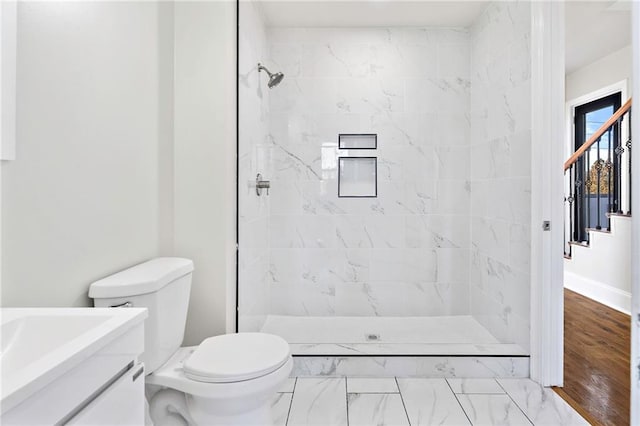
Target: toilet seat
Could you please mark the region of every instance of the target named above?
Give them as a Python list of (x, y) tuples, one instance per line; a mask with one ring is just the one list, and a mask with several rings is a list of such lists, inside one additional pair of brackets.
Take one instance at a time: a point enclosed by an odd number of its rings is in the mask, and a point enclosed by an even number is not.
[(279, 336), (263, 333), (238, 333), (216, 336), (205, 339), (197, 348), (190, 357), (184, 361), (183, 370), (185, 376), (194, 381), (210, 383), (228, 383), (249, 380), (264, 376), (276, 370), (286, 363), (290, 356), (289, 344)]
[(289, 356), (283, 365), (268, 374), (248, 380), (222, 383), (204, 382), (194, 380), (187, 377), (184, 373), (184, 363), (199, 347), (180, 347), (167, 362), (145, 378), (145, 384), (174, 389), (189, 394), (203, 397), (218, 398), (231, 398), (251, 394), (258, 395), (262, 392), (269, 389), (275, 384), (279, 384), (288, 377), (293, 367), (293, 359)]

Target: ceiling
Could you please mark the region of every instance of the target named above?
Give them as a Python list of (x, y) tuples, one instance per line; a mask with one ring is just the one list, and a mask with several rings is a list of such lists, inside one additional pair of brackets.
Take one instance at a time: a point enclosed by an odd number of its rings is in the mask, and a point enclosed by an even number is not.
[(565, 11), (566, 27), (566, 35), (565, 44), (566, 50), (565, 69), (568, 74), (630, 44), (631, 40), (631, 0), (623, 1), (575, 1), (567, 2)]
[[(465, 27), (470, 26), (490, 2), (486, 1), (372, 0), (257, 0), (267, 25), (273, 27), (400, 27), (404, 26)], [(565, 16), (566, 22), (566, 73), (570, 73), (630, 44), (631, 38), (630, 0), (589, 1), (569, 0), (566, 4)]]
[(414, 1), (392, 0), (346, 1), (327, 0), (323, 1), (304, 0), (292, 1), (281, 1), (261, 0), (260, 4), (267, 25), (274, 27), (370, 27), (393, 26), (426, 26), (449, 27), (469, 27), (487, 5), (489, 1)]

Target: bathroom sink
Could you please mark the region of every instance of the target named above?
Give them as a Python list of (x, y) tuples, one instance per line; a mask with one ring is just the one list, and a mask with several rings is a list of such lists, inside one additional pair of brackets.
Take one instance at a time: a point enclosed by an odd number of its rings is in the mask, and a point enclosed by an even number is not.
[(128, 308), (4, 308), (0, 310), (1, 331), (0, 336), (0, 405), (3, 413), (71, 369), (76, 365), (134, 326), (143, 322), (147, 315), (146, 309)]
[(76, 316), (64, 315), (31, 315), (24, 317), (18, 318), (2, 324), (1, 333), (1, 342), (0, 361), (3, 372), (17, 372), (76, 338), (102, 324), (110, 319), (108, 315), (90, 316), (80, 319)]

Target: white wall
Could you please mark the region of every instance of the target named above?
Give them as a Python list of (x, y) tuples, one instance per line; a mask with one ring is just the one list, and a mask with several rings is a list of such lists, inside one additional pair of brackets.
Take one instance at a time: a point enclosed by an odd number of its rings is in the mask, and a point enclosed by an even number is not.
[[(629, 85), (627, 93), (632, 93), (633, 76), (632, 69), (632, 47), (629, 45), (577, 70), (570, 74), (566, 75), (565, 88), (565, 97), (567, 101), (577, 98), (598, 90), (604, 87), (626, 79)], [(624, 103), (626, 99), (621, 100)]]
[(164, 47), (159, 51), (158, 64), (158, 87), (159, 107), (157, 112), (159, 122), (158, 145), (158, 184), (159, 188), (158, 201), (159, 205), (158, 232), (159, 256), (173, 256), (174, 236), (174, 115), (174, 58), (175, 54), (174, 37), (174, 6), (172, 2), (159, 2), (158, 7), (158, 45)]
[(2, 164), (2, 306), (88, 306), (87, 289), (93, 280), (156, 255), (158, 247), (158, 64), (159, 51), (157, 31), (158, 9), (154, 3), (102, 3), (86, 2), (52, 3), (21, 2), (18, 7), (17, 104), (17, 160)]
[(11, 160), (15, 158), (15, 113), (16, 91), (16, 64), (17, 6), (16, 1), (0, 1), (0, 159), (5, 160)]
[[(632, 307), (631, 358), (631, 419), (630, 424), (640, 424), (640, 418), (640, 262), (634, 261), (632, 265)], [(632, 31), (633, 47), (633, 75), (640, 75), (640, 3), (634, 2), (632, 11), (633, 23)], [(637, 214), (632, 217), (632, 259), (640, 259), (640, 220)], [(636, 212), (640, 211), (640, 177), (639, 173), (633, 173), (633, 206), (632, 210)], [(640, 135), (640, 109), (636, 108), (632, 109), (633, 119), (633, 134)], [(635, 149), (633, 153), (633, 164), (640, 164), (640, 150)], [(640, 85), (636, 85), (633, 94), (633, 98), (640, 99)]]
[(590, 247), (572, 246), (571, 259), (564, 259), (564, 287), (577, 292), (629, 315), (631, 306), (631, 219), (627, 217), (611, 216), (611, 233), (590, 231)]
[(235, 306), (235, 160), (236, 145), (235, 132), (236, 117), (235, 100), (235, 3), (230, 1), (220, 2), (203, 2), (175, 3), (175, 10), (174, 155), (174, 254), (194, 259), (195, 267), (185, 342), (194, 345), (209, 336), (224, 333), (230, 318), (235, 318), (235, 313), (226, 311), (226, 306)]
[(157, 255), (192, 257), (196, 265), (185, 343), (194, 344), (209, 336), (234, 330), (235, 311), (225, 306), (235, 306), (235, 5), (232, 1), (171, 4), (144, 2), (21, 2), (18, 7), (18, 160), (2, 163), (2, 306), (91, 306), (86, 290), (92, 281)]

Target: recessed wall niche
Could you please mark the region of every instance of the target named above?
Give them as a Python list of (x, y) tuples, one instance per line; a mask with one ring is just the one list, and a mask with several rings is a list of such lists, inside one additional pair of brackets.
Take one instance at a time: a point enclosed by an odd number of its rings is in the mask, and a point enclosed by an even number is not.
[(338, 162), (338, 197), (372, 198), (377, 197), (377, 157), (339, 157)]
[(339, 149), (377, 149), (377, 134), (339, 134), (338, 141)]

